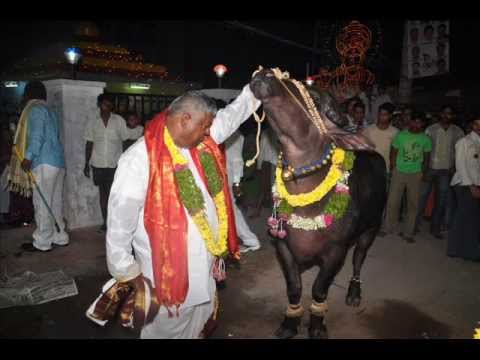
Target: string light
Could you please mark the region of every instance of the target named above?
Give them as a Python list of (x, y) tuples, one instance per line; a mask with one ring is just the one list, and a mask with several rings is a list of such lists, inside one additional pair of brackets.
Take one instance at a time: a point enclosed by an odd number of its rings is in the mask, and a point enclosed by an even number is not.
[[(139, 54), (131, 54), (130, 51), (119, 46), (105, 45), (97, 43), (83, 42), (78, 42), (73, 46), (83, 55), (79, 67), (79, 71), (85, 72), (104, 73), (110, 74), (115, 73), (121, 74), (136, 79), (144, 78), (155, 79), (164, 79), (169, 75), (165, 66), (146, 63), (143, 62), (143, 56)], [(50, 59), (40, 64), (38, 60), (30, 58), (24, 58), (22, 62), (14, 67), (14, 71), (20, 71), (26, 74), (31, 73), (35, 76), (45, 75), (50, 71), (58, 70), (66, 63), (56, 59)]]
[(158, 78), (164, 78), (166, 75), (166, 68), (163, 66), (143, 63), (143, 57), (140, 55), (132, 55), (127, 49), (119, 47), (115, 47), (107, 45), (102, 45), (98, 43), (78, 43), (79, 47), (85, 51), (86, 55), (81, 65), (81, 70), (93, 70), (99, 72), (106, 68), (109, 73), (116, 72), (125, 72), (132, 76), (139, 77), (144, 77), (146, 76)]

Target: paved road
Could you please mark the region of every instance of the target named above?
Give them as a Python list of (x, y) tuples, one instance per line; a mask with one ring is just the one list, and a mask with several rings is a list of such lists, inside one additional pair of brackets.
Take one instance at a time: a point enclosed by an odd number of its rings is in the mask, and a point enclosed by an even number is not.
[[(472, 338), (473, 330), (480, 319), (480, 264), (446, 257), (445, 252), (445, 240), (438, 240), (422, 231), (416, 244), (408, 244), (396, 236), (377, 238), (368, 255), (362, 272), (363, 302), (357, 309), (345, 305), (346, 290), (352, 271), (351, 261), (352, 251), (348, 255), (346, 262), (330, 290), (327, 323), (330, 338)], [(105, 262), (104, 236), (92, 228), (73, 231), (71, 235), (71, 245), (45, 254), (27, 253), (18, 256), (18, 246), (31, 236), (32, 228), (0, 230), (0, 272), (9, 276), (29, 270), (39, 273), (61, 269), (75, 278), (80, 295), (37, 306), (19, 307), (0, 310), (0, 338), (136, 338), (138, 334), (113, 323), (102, 329), (84, 317), (85, 311), (98, 294), (103, 283), (109, 278)], [(262, 249), (254, 253), (249, 253), (242, 257), (240, 266), (229, 268), (226, 287), (219, 292), (221, 304), (220, 323), (213, 337), (218, 338), (273, 338), (272, 334), (281, 322), (287, 302), (284, 282), (271, 241), (266, 235), (261, 235)], [(307, 310), (311, 300), (311, 288), (317, 269), (311, 269), (303, 275), (303, 305)], [(264, 222), (268, 214), (265, 210), (260, 218), (250, 222), (257, 234), (265, 234)], [(297, 338), (305, 338), (308, 315), (308, 310), (304, 317), (301, 331)]]

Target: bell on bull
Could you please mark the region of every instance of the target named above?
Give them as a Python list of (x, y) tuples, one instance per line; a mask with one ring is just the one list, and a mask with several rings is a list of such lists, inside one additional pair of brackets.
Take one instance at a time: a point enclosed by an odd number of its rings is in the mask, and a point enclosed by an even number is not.
[(282, 177), (284, 181), (290, 181), (294, 179), (294, 174), (292, 170), (290, 169), (284, 169), (282, 173)]

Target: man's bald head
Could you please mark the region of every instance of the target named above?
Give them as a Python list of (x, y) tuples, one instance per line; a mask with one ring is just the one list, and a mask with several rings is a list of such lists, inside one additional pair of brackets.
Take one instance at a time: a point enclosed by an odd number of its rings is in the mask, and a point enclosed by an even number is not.
[(196, 90), (192, 90), (178, 97), (169, 105), (168, 110), (170, 116), (174, 116), (179, 114), (183, 112), (194, 112), (209, 113), (214, 116), (217, 112), (217, 108), (216, 104), (213, 99), (201, 92)]

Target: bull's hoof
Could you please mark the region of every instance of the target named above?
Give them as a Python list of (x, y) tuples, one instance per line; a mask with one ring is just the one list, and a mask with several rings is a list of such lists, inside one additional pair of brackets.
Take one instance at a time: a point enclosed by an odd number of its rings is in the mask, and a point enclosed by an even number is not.
[(349, 285), (348, 292), (346, 298), (346, 304), (349, 306), (357, 307), (360, 305), (361, 301), (361, 285), (360, 281), (352, 280)]
[(275, 336), (280, 339), (288, 339), (292, 338), (298, 334), (298, 327), (300, 324), (301, 318), (299, 317), (288, 317), (286, 315), (281, 325), (275, 332)]
[(328, 332), (326, 327), (324, 323), (324, 317), (322, 316), (317, 316), (313, 314), (311, 314), (309, 329), (309, 337), (312, 339), (328, 339)]

